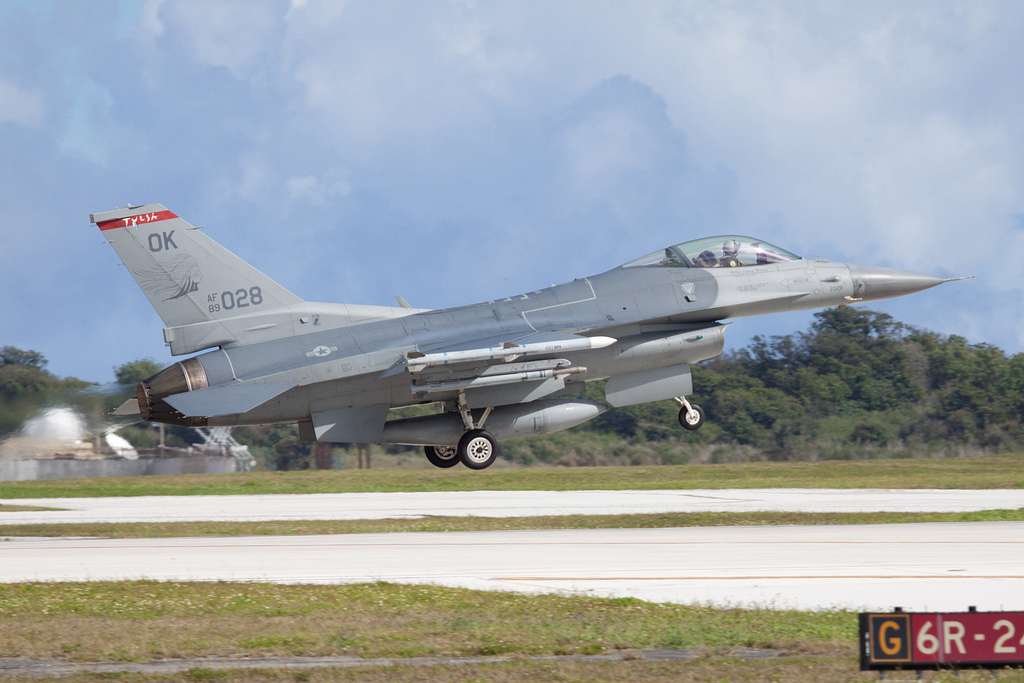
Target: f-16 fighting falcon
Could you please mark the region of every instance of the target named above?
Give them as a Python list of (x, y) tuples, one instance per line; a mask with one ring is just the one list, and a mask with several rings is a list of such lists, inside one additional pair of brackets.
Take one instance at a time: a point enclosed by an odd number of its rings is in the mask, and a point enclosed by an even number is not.
[[(611, 408), (674, 399), (680, 406), (678, 421), (685, 430), (698, 430), (706, 416), (688, 397), (693, 391), (691, 366), (723, 352), (725, 319), (895, 297), (925, 289), (953, 279), (803, 258), (761, 240), (738, 235), (708, 237), (672, 245), (599, 274), (498, 300), (439, 310), (413, 309), (402, 299), (399, 307), (308, 302), (298, 297), (161, 204), (147, 204), (91, 214), (90, 220), (100, 228), (165, 324), (163, 335), (172, 355), (202, 353), (172, 365), (137, 385), (136, 397), (119, 406), (115, 414), (178, 425), (209, 426), (295, 422), (304, 441), (423, 445), (427, 459), (436, 467), (488, 468), (499, 454), (499, 439), (552, 433), (584, 423)], [(389, 419), (389, 409), (430, 402), (441, 406), (435, 415)], [(603, 403), (577, 399), (582, 383), (606, 378)]]

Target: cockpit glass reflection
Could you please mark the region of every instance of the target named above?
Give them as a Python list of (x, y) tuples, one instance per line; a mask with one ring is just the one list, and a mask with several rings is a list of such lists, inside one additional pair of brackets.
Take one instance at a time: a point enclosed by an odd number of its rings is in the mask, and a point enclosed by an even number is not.
[(623, 267), (662, 266), (708, 268), (726, 268), (752, 266), (799, 260), (800, 256), (758, 239), (736, 235), (724, 235), (685, 242), (668, 247), (627, 263)]

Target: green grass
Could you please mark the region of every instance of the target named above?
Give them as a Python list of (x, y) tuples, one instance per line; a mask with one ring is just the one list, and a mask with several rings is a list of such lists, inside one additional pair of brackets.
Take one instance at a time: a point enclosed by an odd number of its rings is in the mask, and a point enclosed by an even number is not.
[(885, 512), (829, 513), (775, 512), (711, 512), (599, 515), (569, 515), (526, 517), (455, 517), (435, 516), (417, 519), (347, 520), (287, 520), (243, 522), (98, 523), (79, 523), (0, 525), (0, 537), (60, 537), (150, 538), (167, 537), (300, 535), (402, 532), (498, 531), (513, 530), (626, 528), (659, 528), (700, 526), (866, 524), (931, 522), (1024, 521), (1024, 509), (997, 509), (971, 512), (930, 513)]
[(923, 458), (804, 462), (771, 462), (659, 466), (558, 468), (548, 467), (513, 468), (498, 467), (478, 473), (461, 468), (449, 470), (395, 469), (241, 473), (12, 482), (0, 483), (0, 499), (68, 497), (164, 495), (225, 495), (298, 493), (495, 490), (599, 490), (723, 488), (1024, 488), (1024, 455), (963, 458)]
[[(330, 667), (310, 669), (223, 670), (201, 665), (173, 674), (81, 673), (59, 678), (65, 683), (203, 681), (289, 683), (296, 681), (457, 682), (546, 680), (585, 683), (770, 680), (780, 683), (864, 681), (856, 661), (856, 613), (842, 611), (818, 612), (724, 609), (643, 602), (638, 600), (517, 594), (426, 586), (377, 583), (336, 586), (283, 585), (248, 583), (95, 582), (0, 585), (0, 656), (85, 662), (136, 662), (203, 657), (246, 657), (344, 655), (368, 658), (398, 658), (397, 666)], [(465, 657), (507, 655), (511, 661), (485, 664), (402, 665), (401, 659), (415, 656)], [(630, 660), (630, 650), (697, 648), (700, 655), (689, 661)], [(624, 661), (552, 661), (525, 657), (616, 652), (625, 651)], [(752, 660), (735, 657), (735, 647), (776, 648), (783, 656)], [(992, 681), (990, 672), (928, 675), (932, 681)], [(997, 672), (998, 681), (1024, 681), (1021, 672)], [(23, 675), (0, 673), (0, 681), (24, 680)]]
[[(859, 672), (855, 656), (790, 656), (748, 661), (713, 652), (692, 661), (559, 662), (520, 660), (493, 664), (417, 666), (376, 666), (345, 668), (246, 670), (242, 669), (224, 670), (198, 667), (179, 674), (161, 675), (129, 674), (82, 674), (59, 678), (60, 683), (96, 683), (114, 681), (121, 683), (177, 683), (183, 682), (251, 683), (334, 683), (349, 682), (372, 683), (456, 683), (557, 681), (561, 683), (621, 683), (625, 681), (641, 683), (693, 683), (751, 681), (771, 681), (775, 683), (862, 683), (879, 680), (878, 676)], [(968, 671), (927, 673), (923, 679), (935, 683), (990, 683), (995, 680), (1005, 683), (1022, 683), (1024, 671)], [(913, 681), (913, 673), (889, 675), (889, 681)], [(0, 681), (22, 681), (22, 678), (6, 678), (0, 672)]]
[(132, 661), (195, 656), (344, 655), (367, 657), (587, 654), (625, 649), (767, 647), (798, 654), (819, 653), (853, 655), (856, 639), (856, 615), (848, 612), (806, 612), (709, 608), (645, 602), (638, 600), (490, 592), (431, 586), (375, 583), (331, 586), (224, 583), (97, 582), (0, 585), (0, 657), (64, 658), (87, 661)]

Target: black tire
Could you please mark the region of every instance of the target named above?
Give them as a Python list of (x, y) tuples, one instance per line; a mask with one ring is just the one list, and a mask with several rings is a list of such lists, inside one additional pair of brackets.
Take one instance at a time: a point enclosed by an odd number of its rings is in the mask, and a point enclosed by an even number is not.
[(451, 446), (443, 446), (439, 447), (431, 446), (425, 446), (424, 450), (427, 460), (436, 467), (441, 468), (449, 468), (459, 464), (460, 460), (458, 453), (457, 447)]
[(494, 437), (484, 430), (475, 429), (467, 431), (460, 440), (457, 449), (459, 458), (466, 467), (476, 470), (486, 469), (495, 461), (499, 453), (499, 447)]
[(688, 417), (688, 412), (685, 406), (681, 407), (678, 416), (678, 421), (683, 428), (689, 431), (696, 431), (704, 424), (705, 418), (704, 412), (700, 406), (695, 404), (691, 404), (692, 409), (697, 413), (698, 419), (694, 421)]

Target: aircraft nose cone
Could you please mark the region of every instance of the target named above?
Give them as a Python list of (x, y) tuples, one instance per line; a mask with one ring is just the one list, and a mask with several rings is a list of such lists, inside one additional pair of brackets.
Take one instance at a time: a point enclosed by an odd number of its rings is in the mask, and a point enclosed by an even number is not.
[(949, 280), (948, 279), (928, 275), (875, 267), (849, 266), (854, 289), (854, 297), (866, 300), (873, 300), (900, 296), (916, 292), (933, 287)]

